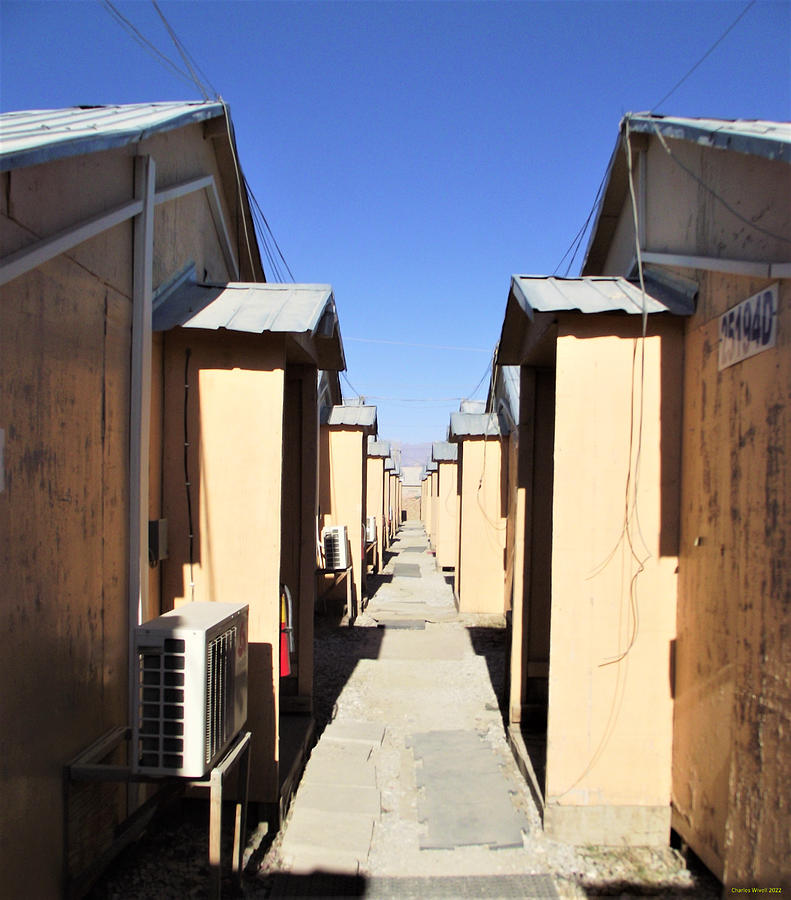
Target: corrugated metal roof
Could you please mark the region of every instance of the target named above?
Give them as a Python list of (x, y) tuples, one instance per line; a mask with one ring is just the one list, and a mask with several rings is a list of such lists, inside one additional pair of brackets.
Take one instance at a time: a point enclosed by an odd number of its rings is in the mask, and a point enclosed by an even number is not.
[(791, 162), (791, 123), (760, 120), (730, 120), (663, 116), (646, 113), (632, 113), (625, 116), (622, 125), (627, 122), (631, 131), (649, 133), (659, 133), (666, 138), (690, 141), (702, 145)]
[(320, 369), (345, 369), (345, 361), (333, 291), (330, 285), (279, 284), (238, 282), (221, 285), (209, 285), (187, 282), (177, 285), (171, 292), (157, 298), (154, 302), (152, 322), (154, 331), (166, 331), (176, 327), (212, 330), (222, 329), (253, 334), (275, 333), (310, 338), (310, 354)]
[(395, 470), (395, 464), (391, 457), (385, 461), (385, 472), (391, 472)]
[(156, 301), (153, 316), (153, 330), (164, 331), (175, 327), (196, 328), (215, 330), (220, 328), (251, 333), (277, 332), (286, 333), (310, 333), (315, 331), (326, 315), (337, 318), (331, 285), (232, 282), (227, 284), (217, 285), (188, 283), (181, 286), (163, 300)]
[(426, 472), (429, 474), (438, 470), (438, 463), (432, 460), (426, 464)]
[(153, 134), (224, 115), (221, 102), (169, 102), (10, 112), (0, 115), (0, 172), (71, 156), (104, 150), (139, 142)]
[(369, 457), (384, 458), (390, 457), (391, 451), (391, 446), (389, 442), (383, 441), (377, 441), (374, 435), (369, 435), (368, 439), (367, 452)]
[(377, 408), (373, 406), (355, 406), (338, 405), (331, 407), (324, 407), (321, 411), (320, 420), (322, 425), (335, 426), (358, 427), (376, 430), (377, 424)]
[[(585, 313), (600, 313), (617, 311), (633, 314), (642, 314), (643, 302), (641, 288), (621, 276), (590, 276), (575, 278), (559, 278), (548, 276), (514, 275), (511, 284), (511, 294), (530, 318), (533, 312), (555, 312), (575, 310)], [(689, 299), (679, 295), (673, 296), (666, 290), (661, 300), (657, 295), (658, 290), (650, 292), (646, 284), (645, 308), (649, 314), (670, 312), (683, 315), (691, 315), (695, 306)]]
[(503, 433), (498, 416), (492, 413), (476, 414), (456, 412), (451, 414), (450, 421), (450, 436), (452, 440), (457, 438), (484, 436), (489, 437), (499, 437)]
[(432, 445), (432, 458), (434, 462), (451, 461), (456, 461), (458, 457), (458, 449), (456, 445), (448, 442), (434, 442)]
[(465, 399), (460, 402), (459, 411), (467, 413), (481, 413), (485, 412), (486, 405), (485, 401), (474, 401)]

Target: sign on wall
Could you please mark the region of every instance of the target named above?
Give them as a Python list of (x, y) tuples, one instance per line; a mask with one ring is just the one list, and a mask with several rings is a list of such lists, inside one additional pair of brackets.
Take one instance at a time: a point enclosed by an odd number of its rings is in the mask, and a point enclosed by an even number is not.
[(721, 370), (775, 346), (777, 336), (778, 284), (774, 284), (734, 306), (720, 317), (719, 328), (719, 355), (718, 366)]

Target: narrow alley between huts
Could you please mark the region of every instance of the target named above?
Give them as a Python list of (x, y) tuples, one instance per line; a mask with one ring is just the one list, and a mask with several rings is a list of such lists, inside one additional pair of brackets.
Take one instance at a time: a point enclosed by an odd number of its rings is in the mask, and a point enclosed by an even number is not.
[[(517, 761), (504, 724), (507, 678), (507, 633), (503, 616), (457, 612), (450, 575), (438, 565), (422, 521), (406, 520), (383, 555), (382, 569), (366, 576), (369, 599), (360, 613), (350, 618), (344, 591), (317, 611), (315, 638), (314, 744), (280, 830), (254, 829), (245, 854), (246, 874), (240, 886), (225, 873), (223, 893), (254, 898), (365, 897), (383, 900), (438, 898), (582, 898), (605, 895), (716, 900), (719, 884), (693, 859), (691, 869), (671, 848), (576, 847), (547, 838), (541, 828), (540, 776), (543, 750), (539, 737), (531, 743), (532, 753)], [(183, 800), (92, 890), (91, 899), (204, 897), (207, 876), (205, 812)]]
[[(721, 94), (698, 106), (749, 118), (707, 118), (621, 110), (667, 91), (667, 67), (729, 4), (363, 3), (103, 3), (1, 4), (3, 93), (36, 105), (0, 113), (0, 626), (6, 641), (0, 659), (0, 894), (17, 900), (154, 900), (209, 897), (528, 898), (650, 897), (712, 900), (738, 893), (791, 893), (791, 567), (791, 214), (791, 123), (777, 120), (788, 93), (763, 100), (785, 78), (789, 4), (749, 2), (700, 62), (720, 56)], [(150, 48), (136, 17), (164, 26), (202, 99), (133, 102), (145, 72), (96, 26), (99, 17)], [(233, 107), (201, 80), (163, 6), (216, 66), (238, 66)], [(65, 67), (41, 65), (67, 44), (79, 66), (100, 48), (106, 76), (71, 83)], [(85, 103), (56, 109), (48, 93), (28, 93), (28, 69)], [(299, 259), (291, 270), (263, 211), (286, 217)], [(724, 46), (746, 31), (754, 37), (743, 56), (762, 65), (732, 67)], [(171, 98), (174, 86), (154, 77), (149, 89)], [(748, 74), (755, 98), (737, 100)]]

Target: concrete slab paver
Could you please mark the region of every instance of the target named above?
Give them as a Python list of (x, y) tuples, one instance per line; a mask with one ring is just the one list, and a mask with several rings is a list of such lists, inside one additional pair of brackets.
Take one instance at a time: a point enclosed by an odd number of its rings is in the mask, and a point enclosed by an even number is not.
[(385, 729), (383, 725), (371, 722), (347, 720), (336, 720), (327, 727), (322, 736), (322, 742), (333, 741), (357, 741), (368, 744), (372, 747), (380, 746), (384, 737)]
[[(401, 539), (393, 544), (384, 577), (369, 580), (375, 591), (366, 608), (364, 625), (384, 624), (374, 639), (359, 641), (366, 651), (352, 664), (334, 704), (334, 715), (311, 758), (282, 837), (281, 864), (289, 873), (315, 873), (299, 882), (300, 896), (332, 896), (330, 883), (310, 881), (324, 872), (355, 878), (349, 896), (383, 897), (554, 896), (551, 879), (526, 887), (540, 872), (540, 858), (525, 854), (523, 831), (538, 824), (537, 812), (531, 824), (515, 810), (511, 791), (519, 791), (516, 778), (530, 796), (512, 761), (485, 659), (474, 651), (466, 621), (457, 615), (451, 585), (426, 549), (425, 534), (420, 526), (401, 530)], [(286, 896), (297, 882), (277, 881), (272, 896)], [(550, 893), (536, 892), (548, 884)]]
[(355, 785), (321, 784), (312, 781), (308, 781), (299, 788), (299, 798), (300, 808), (313, 809), (328, 812), (335, 812), (341, 810), (347, 813), (378, 817), (381, 812), (381, 803), (379, 789)]

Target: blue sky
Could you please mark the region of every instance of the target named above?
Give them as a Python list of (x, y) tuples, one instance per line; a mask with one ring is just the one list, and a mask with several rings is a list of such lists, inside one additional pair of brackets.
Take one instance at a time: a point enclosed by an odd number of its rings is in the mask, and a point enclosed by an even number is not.
[[(791, 119), (791, 2), (758, 2), (666, 102), (656, 105), (729, 27), (748, 2), (615, 2), (407, 2), (166, 2), (159, 5), (207, 79), (230, 105), (243, 167), (297, 281), (332, 283), (338, 305), (351, 385), (378, 406), (381, 437), (413, 443), (444, 439), (450, 411), (482, 380), (500, 330), (512, 273), (552, 274), (587, 216), (609, 160), (623, 113), (650, 109), (670, 115)], [(0, 2), (0, 108), (4, 110), (201, 98), (196, 86), (167, 68), (125, 32), (100, 1)], [(184, 67), (152, 4), (143, 1), (114, 4), (163, 54)], [(483, 399), (486, 378), (474, 396)], [(580, 256), (569, 274), (579, 273)]]

